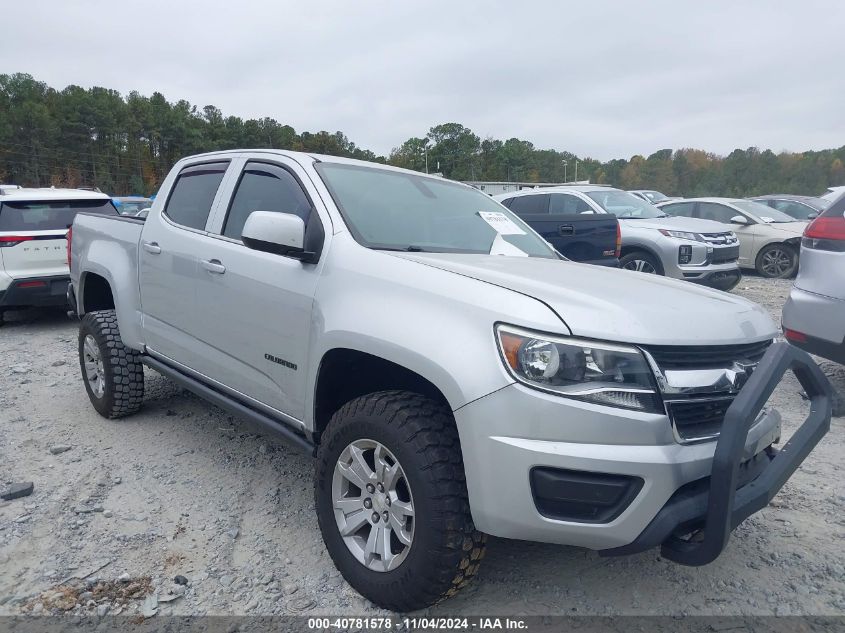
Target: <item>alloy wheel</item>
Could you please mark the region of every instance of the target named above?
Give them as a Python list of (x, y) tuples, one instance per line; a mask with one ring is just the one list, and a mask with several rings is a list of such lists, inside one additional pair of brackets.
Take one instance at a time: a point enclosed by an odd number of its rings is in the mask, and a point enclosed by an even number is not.
[(793, 264), (791, 254), (779, 248), (769, 249), (763, 256), (761, 263), (761, 267), (766, 274), (772, 277), (781, 277), (791, 270)]
[(83, 360), (86, 379), (90, 387), (93, 394), (98, 398), (102, 398), (105, 391), (105, 376), (103, 364), (99, 347), (93, 336), (89, 334), (85, 337), (83, 348)]
[(387, 572), (397, 568), (406, 558), (413, 542), (415, 517), (413, 499), (408, 481), (398, 459), (383, 445), (375, 440), (361, 439), (352, 442), (341, 453), (335, 466), (332, 483), (332, 498), (336, 525), (348, 549), (359, 562), (372, 571)]
[(632, 260), (626, 263), (623, 267), (626, 270), (631, 270), (645, 273), (650, 274), (656, 274), (656, 271), (654, 267), (650, 262), (644, 260), (640, 260)]

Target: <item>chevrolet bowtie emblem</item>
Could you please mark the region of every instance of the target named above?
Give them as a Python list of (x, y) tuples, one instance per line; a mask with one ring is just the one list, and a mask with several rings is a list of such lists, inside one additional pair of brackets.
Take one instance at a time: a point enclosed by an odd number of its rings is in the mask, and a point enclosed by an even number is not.
[(729, 389), (731, 393), (738, 393), (747, 382), (757, 364), (750, 361), (742, 360), (740, 361), (735, 361), (730, 368), (725, 370), (725, 377), (729, 383)]

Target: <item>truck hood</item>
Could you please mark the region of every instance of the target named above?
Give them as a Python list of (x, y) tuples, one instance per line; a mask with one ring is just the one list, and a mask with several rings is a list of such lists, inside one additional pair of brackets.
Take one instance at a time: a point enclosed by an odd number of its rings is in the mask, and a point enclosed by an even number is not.
[[(776, 336), (776, 325), (761, 307), (740, 297), (677, 280), (635, 272), (550, 259), (488, 255), (425, 253), (388, 253), (391, 255), (509, 289), (541, 301), (553, 310), (574, 335), (627, 343), (671, 345), (723, 345), (758, 341)], [(507, 306), (502, 305), (502, 321), (508, 321)]]
[(694, 232), (699, 233), (723, 233), (731, 231), (730, 226), (715, 221), (695, 218), (691, 218), (676, 216), (668, 216), (670, 217), (647, 219), (620, 219), (620, 223), (623, 227), (628, 226), (632, 228), (639, 228), (662, 229)]

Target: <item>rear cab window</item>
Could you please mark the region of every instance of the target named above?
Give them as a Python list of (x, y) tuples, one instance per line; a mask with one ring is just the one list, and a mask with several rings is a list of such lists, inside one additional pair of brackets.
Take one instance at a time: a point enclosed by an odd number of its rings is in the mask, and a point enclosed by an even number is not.
[(81, 212), (115, 216), (119, 214), (110, 199), (92, 199), (94, 200), (44, 201), (29, 200), (23, 201), (9, 201), (0, 203), (0, 232), (49, 231), (65, 231), (71, 226), (77, 214)]
[(188, 228), (199, 230), (204, 230), (217, 192), (229, 165), (228, 161), (187, 166), (180, 172), (172, 188), (163, 212), (165, 216), (178, 225)]
[(508, 206), (509, 209), (520, 215), (549, 214), (549, 200), (550, 196), (547, 194), (539, 194), (537, 195), (526, 195), (513, 198)]

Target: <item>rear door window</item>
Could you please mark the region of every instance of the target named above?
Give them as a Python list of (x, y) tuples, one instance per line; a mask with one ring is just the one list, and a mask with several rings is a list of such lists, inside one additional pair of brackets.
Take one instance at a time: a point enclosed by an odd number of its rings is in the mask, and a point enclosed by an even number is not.
[(193, 229), (204, 230), (216, 195), (228, 165), (228, 161), (198, 165), (187, 167), (181, 171), (172, 189), (163, 213), (177, 224)]
[(730, 224), (733, 217), (743, 215), (738, 211), (722, 204), (702, 202), (699, 205), (699, 218), (711, 220), (723, 223)]
[(223, 235), (240, 241), (244, 224), (252, 211), (267, 211), (297, 215), (307, 224), (310, 217), (312, 206), (304, 191), (292, 174), (282, 167), (258, 162), (249, 162), (245, 167), (238, 184), (224, 224)]
[(660, 210), (671, 216), (693, 217), (693, 212), (695, 203), (691, 202), (682, 202), (660, 206)]
[(119, 215), (110, 200), (102, 199), (93, 200), (49, 201), (31, 201), (3, 202), (0, 208), (0, 231), (31, 231), (66, 230), (73, 222), (76, 215), (81, 212), (109, 215)]
[(509, 206), (510, 210), (518, 214), (522, 215), (545, 214), (549, 214), (549, 200), (550, 196), (547, 194), (540, 194), (538, 195), (530, 195), (520, 196), (513, 198)]

